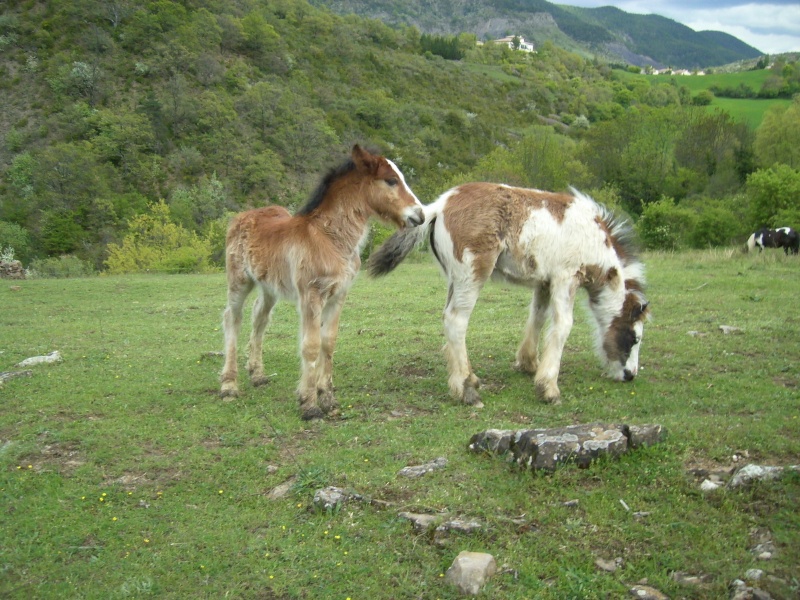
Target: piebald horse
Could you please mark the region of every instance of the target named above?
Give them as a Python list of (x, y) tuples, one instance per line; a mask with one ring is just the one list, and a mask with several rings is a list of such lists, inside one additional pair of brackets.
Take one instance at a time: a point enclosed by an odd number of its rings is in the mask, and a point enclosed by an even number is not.
[(301, 375), (297, 390), (303, 420), (320, 418), (336, 408), (332, 379), (332, 362), (341, 310), (347, 293), (360, 268), (360, 251), (368, 233), (368, 218), (375, 216), (400, 228), (419, 225), (424, 219), (423, 206), (405, 182), (403, 174), (393, 162), (355, 145), (348, 160), (325, 176), (307, 204), (293, 216), (282, 206), (269, 206), (244, 212), (233, 218), (226, 238), (227, 304), (223, 314), (225, 361), (221, 376), (221, 396), (237, 396), (237, 340), (240, 329), (244, 302), (254, 287), (259, 291), (252, 311), (252, 332), (249, 339), (247, 367), (253, 385), (267, 384), (262, 357), (263, 336), (276, 302), (282, 298), (296, 303), (301, 322), (300, 339)]
[[(560, 393), (557, 383), (563, 349), (573, 323), (573, 307), (578, 287), (588, 290), (589, 305), (597, 325), (596, 346), (610, 377), (628, 382), (636, 376), (644, 323), (650, 314), (644, 292), (644, 268), (634, 252), (632, 226), (581, 193), (562, 194), (489, 183), (468, 183), (447, 191), (426, 208), (423, 226), (394, 233), (368, 260), (371, 275), (383, 275), (393, 270), (430, 231), (430, 247), (449, 281), (444, 316), (445, 346), (451, 395), (467, 404), (482, 406), (477, 389), (480, 383), (470, 365), (465, 340), (469, 319), (483, 285), (492, 276), (532, 288), (533, 296), (521, 345), (516, 352), (516, 369), (535, 375), (536, 394), (545, 402), (560, 402)], [(542, 329), (548, 315), (552, 322), (540, 353), (539, 344)]]
[(783, 227), (774, 229), (763, 228), (757, 231), (750, 236), (747, 242), (747, 251), (753, 251), (757, 246), (760, 253), (765, 248), (783, 248), (786, 255), (790, 253), (797, 255), (800, 250), (800, 234), (795, 230), (790, 227)]

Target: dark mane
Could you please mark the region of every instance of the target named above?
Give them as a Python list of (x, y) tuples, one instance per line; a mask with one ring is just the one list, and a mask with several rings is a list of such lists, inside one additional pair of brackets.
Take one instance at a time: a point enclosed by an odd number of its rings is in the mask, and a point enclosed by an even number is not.
[(599, 204), (600, 212), (600, 217), (606, 226), (611, 238), (614, 249), (622, 261), (625, 266), (639, 261), (638, 257), (640, 250), (637, 237), (631, 221), (626, 215), (620, 215), (616, 214), (603, 205)]
[(302, 208), (297, 211), (296, 215), (308, 215), (320, 206), (331, 184), (339, 178), (355, 169), (355, 164), (352, 159), (348, 159), (337, 167), (332, 168), (322, 179), (308, 201)]

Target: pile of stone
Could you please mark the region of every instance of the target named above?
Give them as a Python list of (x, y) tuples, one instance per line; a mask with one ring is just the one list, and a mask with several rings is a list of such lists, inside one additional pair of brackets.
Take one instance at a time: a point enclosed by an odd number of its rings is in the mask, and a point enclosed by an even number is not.
[(6, 261), (0, 259), (0, 278), (9, 279), (25, 279), (25, 271), (20, 261), (16, 260)]
[(535, 470), (554, 471), (562, 464), (575, 463), (580, 467), (588, 467), (591, 462), (602, 456), (617, 457), (633, 449), (649, 446), (663, 441), (667, 431), (660, 425), (651, 425), (599, 424), (595, 423), (543, 429), (508, 430), (490, 429), (473, 435), (468, 445), (469, 450), (476, 453), (488, 453), (504, 455), (526, 469)]

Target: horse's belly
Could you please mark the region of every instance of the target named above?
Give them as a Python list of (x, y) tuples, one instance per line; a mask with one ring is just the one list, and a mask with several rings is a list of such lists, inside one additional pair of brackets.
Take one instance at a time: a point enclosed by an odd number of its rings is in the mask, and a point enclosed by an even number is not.
[(492, 279), (499, 279), (522, 285), (531, 285), (537, 280), (535, 262), (521, 255), (516, 256), (507, 250), (501, 253), (496, 262), (494, 270), (492, 274)]

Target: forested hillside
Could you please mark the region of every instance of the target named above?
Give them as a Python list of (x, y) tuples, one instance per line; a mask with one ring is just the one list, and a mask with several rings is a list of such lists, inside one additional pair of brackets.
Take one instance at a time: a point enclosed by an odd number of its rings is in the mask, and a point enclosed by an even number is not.
[(682, 24), (658, 15), (631, 14), (613, 7), (587, 8), (570, 6), (566, 3), (553, 3), (542, 0), (408, 0), (401, 2), (386, 0), (310, 0), (315, 5), (329, 7), (340, 14), (354, 14), (378, 19), (394, 25), (412, 25), (427, 33), (448, 34), (471, 32), (483, 40), (495, 39), (509, 35), (520, 35), (538, 45), (550, 40), (562, 47), (586, 56), (598, 56), (611, 62), (623, 62), (640, 66), (670, 67), (691, 69), (711, 67), (760, 56), (761, 52), (728, 34), (720, 32), (697, 32)]
[[(625, 79), (601, 62), (588, 60), (545, 42), (534, 55), (495, 45), (476, 46), (475, 35), (462, 35), (438, 45), (410, 26), (394, 29), (378, 21), (334, 14), (299, 0), (221, 2), (187, 1), (64, 0), (45, 3), (10, 1), (0, 17), (0, 235), (0, 250), (13, 249), (17, 259), (40, 268), (67, 255), (92, 269), (191, 271), (220, 264), (225, 227), (231, 212), (268, 203), (297, 207), (307, 196), (322, 172), (343, 159), (354, 141), (379, 149), (398, 163), (419, 197), (427, 203), (453, 183), (478, 178), (553, 189), (581, 186), (637, 215), (666, 196), (684, 204), (699, 196), (725, 197), (739, 193), (749, 173), (761, 166), (757, 133), (723, 113), (710, 115), (678, 79)], [(787, 110), (772, 119), (770, 127), (784, 134), (795, 113)], [(775, 77), (796, 77), (796, 62), (775, 64)], [(788, 162), (795, 146), (787, 144), (768, 161)], [(454, 48), (461, 60), (444, 60), (437, 47)], [(748, 226), (747, 219), (737, 213), (732, 221)], [(726, 230), (727, 239), (742, 233)]]

